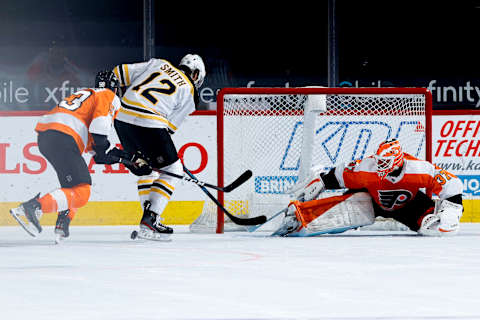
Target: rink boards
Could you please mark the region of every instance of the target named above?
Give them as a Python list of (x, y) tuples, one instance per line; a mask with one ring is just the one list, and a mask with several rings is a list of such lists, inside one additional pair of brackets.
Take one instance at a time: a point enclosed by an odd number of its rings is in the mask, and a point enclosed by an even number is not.
[[(12, 225), (16, 223), (8, 213), (8, 209), (34, 196), (39, 192), (43, 193), (56, 189), (58, 185), (55, 173), (48, 163), (40, 156), (36, 143), (36, 134), (33, 129), (38, 119), (38, 116), (0, 116), (0, 173), (1, 179), (0, 208), (0, 225)], [(480, 201), (476, 200), (480, 193), (480, 144), (476, 137), (480, 131), (480, 116), (466, 115), (438, 115), (433, 117), (433, 152), (434, 162), (457, 175), (461, 178), (464, 184), (465, 210), (462, 222), (480, 222)], [(84, 155), (91, 171), (93, 183), (90, 201), (85, 207), (80, 209), (74, 221), (75, 225), (122, 225), (137, 224), (141, 214), (141, 208), (137, 201), (136, 177), (131, 174), (121, 165), (106, 166), (93, 164), (90, 155)], [(217, 155), (216, 136), (216, 116), (210, 115), (191, 115), (173, 137), (179, 151), (183, 156), (186, 166), (197, 175), (198, 179), (216, 184)], [(196, 185), (181, 181), (177, 185), (176, 190), (164, 214), (165, 224), (189, 224), (199, 215), (206, 197)], [(42, 219), (42, 224), (51, 225), (56, 220), (54, 216), (45, 215)], [(110, 139), (118, 143), (118, 137), (113, 133)]]

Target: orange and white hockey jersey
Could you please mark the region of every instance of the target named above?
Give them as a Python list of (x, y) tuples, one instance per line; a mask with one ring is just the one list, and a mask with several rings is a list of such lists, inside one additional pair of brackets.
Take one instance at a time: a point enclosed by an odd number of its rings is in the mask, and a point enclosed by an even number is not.
[(165, 128), (174, 133), (188, 115), (195, 110), (195, 105), (194, 98), (195, 90), (194, 86), (188, 77), (181, 71), (175, 67), (168, 61), (161, 59), (151, 59), (146, 62), (130, 64), (123, 64), (115, 67), (113, 71), (119, 80), (122, 87), (128, 87), (121, 100), (121, 107), (117, 119), (120, 121), (143, 127), (156, 128)]
[(90, 151), (93, 139), (91, 133), (102, 135), (109, 135), (113, 127), (113, 121), (120, 107), (120, 99), (109, 89), (97, 89), (87, 88), (76, 92), (63, 100), (54, 108), (49, 112), (40, 118), (35, 129), (38, 132), (49, 130), (56, 130), (72, 136), (78, 146), (80, 153)]
[(380, 179), (376, 171), (376, 163), (373, 156), (358, 160), (349, 164), (338, 166), (335, 170), (335, 175), (341, 187), (352, 189), (367, 189), (369, 193), (377, 204), (386, 211), (393, 211), (403, 207), (411, 200), (414, 199), (419, 190), (424, 189), (425, 194), (436, 194), (441, 200), (463, 193), (463, 185), (460, 179), (454, 175), (438, 167), (427, 161), (421, 160), (405, 153), (405, 160), (401, 173), (396, 177), (387, 176), (385, 179)]

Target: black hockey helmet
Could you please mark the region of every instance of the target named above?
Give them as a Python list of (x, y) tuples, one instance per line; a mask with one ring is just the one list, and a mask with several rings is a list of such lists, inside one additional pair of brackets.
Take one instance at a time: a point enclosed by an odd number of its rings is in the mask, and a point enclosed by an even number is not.
[(95, 88), (106, 88), (110, 89), (114, 92), (114, 89), (119, 89), (119, 81), (113, 71), (101, 71), (99, 72), (98, 72), (95, 78)]

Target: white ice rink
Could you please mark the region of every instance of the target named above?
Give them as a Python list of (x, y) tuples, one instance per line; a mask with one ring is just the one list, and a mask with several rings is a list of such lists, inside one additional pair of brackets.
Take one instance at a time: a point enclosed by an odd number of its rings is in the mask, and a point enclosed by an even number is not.
[(354, 231), (340, 235), (311, 238), (270, 238), (262, 234), (234, 233), (219, 235), (191, 234), (186, 227), (176, 227), (172, 242), (151, 242), (128, 239), (132, 227), (71, 227), (71, 239), (60, 245), (54, 245), (52, 227), (47, 227), (38, 239), (31, 238), (19, 227), (0, 227), (0, 320), (110, 319), (114, 320), (167, 319), (355, 319), (480, 319), (480, 224), (463, 224), (461, 232), (456, 238), (426, 238), (407, 232)]

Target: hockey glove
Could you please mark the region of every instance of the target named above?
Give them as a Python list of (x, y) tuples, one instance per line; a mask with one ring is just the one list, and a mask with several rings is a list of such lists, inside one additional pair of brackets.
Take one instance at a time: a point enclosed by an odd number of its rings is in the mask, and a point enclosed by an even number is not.
[(148, 175), (152, 173), (152, 168), (149, 164), (149, 160), (138, 151), (132, 155), (125, 151), (115, 148), (110, 150), (108, 154), (112, 157), (128, 160), (126, 161), (121, 161), (134, 175), (141, 176)]
[(110, 158), (106, 152), (106, 151), (110, 146), (110, 142), (108, 141), (107, 136), (103, 135), (96, 134), (92, 134), (93, 140), (92, 148), (95, 153), (93, 157), (96, 163), (99, 164), (112, 164), (117, 162), (119, 162), (114, 159)]

